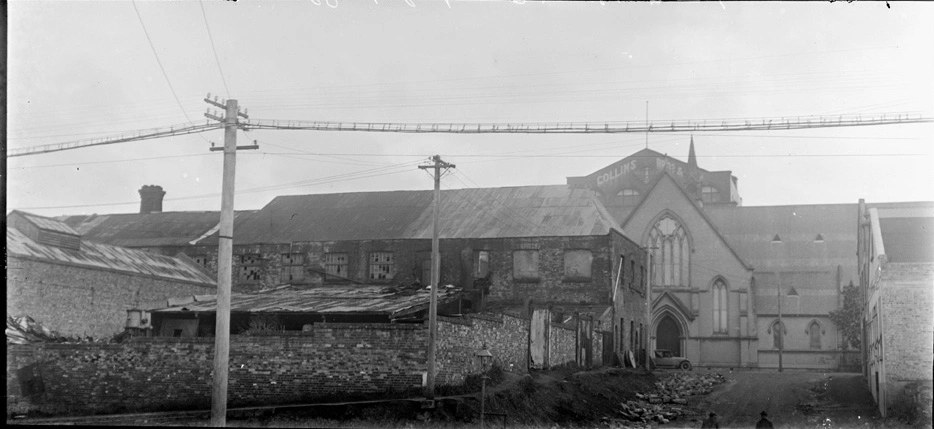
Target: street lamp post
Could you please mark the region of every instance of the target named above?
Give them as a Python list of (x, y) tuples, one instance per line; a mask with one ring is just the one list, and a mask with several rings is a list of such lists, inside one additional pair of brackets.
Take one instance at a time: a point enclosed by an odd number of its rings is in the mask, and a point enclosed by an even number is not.
[(487, 367), (493, 358), (492, 354), (488, 349), (486, 344), (483, 344), (482, 350), (481, 350), (476, 354), (480, 361), (482, 374), (481, 377), (481, 398), (480, 403), (481, 407), (480, 414), (480, 428), (484, 429), (485, 407), (485, 386), (486, 382), (489, 378), (487, 374)]

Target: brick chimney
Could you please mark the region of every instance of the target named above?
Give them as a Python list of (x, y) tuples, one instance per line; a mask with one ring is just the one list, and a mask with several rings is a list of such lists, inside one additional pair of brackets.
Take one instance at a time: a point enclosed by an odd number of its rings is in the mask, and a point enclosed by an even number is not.
[(153, 212), (162, 212), (162, 204), (165, 193), (160, 185), (144, 185), (138, 191), (141, 199), (140, 210), (140, 214), (147, 214)]

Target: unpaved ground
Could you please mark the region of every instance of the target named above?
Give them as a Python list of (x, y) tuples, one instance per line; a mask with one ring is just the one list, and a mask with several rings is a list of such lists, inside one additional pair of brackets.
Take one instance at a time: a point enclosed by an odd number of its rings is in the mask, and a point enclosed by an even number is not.
[[(691, 404), (698, 412), (698, 421), (710, 411), (717, 413), (722, 427), (739, 427), (752, 428), (758, 420), (760, 411), (766, 411), (776, 428), (897, 428), (905, 426), (894, 420), (885, 421), (881, 420), (872, 400), (869, 390), (861, 374), (786, 371), (781, 373), (774, 371), (740, 371), (723, 373), (727, 381), (712, 393), (701, 398), (696, 398)], [(700, 420), (695, 425), (686, 427), (700, 427)]]

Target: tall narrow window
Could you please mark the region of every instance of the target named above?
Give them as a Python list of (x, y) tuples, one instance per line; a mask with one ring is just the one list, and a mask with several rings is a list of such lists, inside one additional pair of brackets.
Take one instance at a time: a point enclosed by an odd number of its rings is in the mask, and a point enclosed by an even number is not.
[(728, 333), (727, 316), (728, 290), (723, 281), (718, 279), (713, 285), (712, 290), (712, 311), (713, 331), (716, 333)]
[(688, 269), (690, 258), (690, 248), (687, 234), (682, 225), (670, 216), (665, 216), (656, 223), (650, 231), (647, 245), (652, 253), (653, 269), (652, 279), (653, 285), (675, 287), (688, 286)]
[(474, 278), (485, 278), (489, 275), (490, 271), (490, 252), (485, 250), (480, 250), (475, 252), (475, 271)]
[(347, 253), (325, 253), (325, 260), (326, 280), (331, 281), (340, 281), (348, 279), (348, 257)]
[(369, 280), (392, 280), (394, 272), (393, 271), (394, 261), (392, 252), (371, 252), (369, 255)]
[(821, 349), (821, 328), (819, 323), (815, 320), (809, 324), (808, 331), (810, 339), (810, 349)]

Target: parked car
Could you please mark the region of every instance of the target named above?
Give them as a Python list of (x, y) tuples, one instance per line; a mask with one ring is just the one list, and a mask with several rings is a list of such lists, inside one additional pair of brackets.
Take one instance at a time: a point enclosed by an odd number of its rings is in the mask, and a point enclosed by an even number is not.
[(656, 349), (654, 360), (656, 367), (664, 367), (679, 368), (683, 370), (692, 370), (692, 363), (685, 357), (673, 356), (673, 354), (670, 350), (660, 349)]

